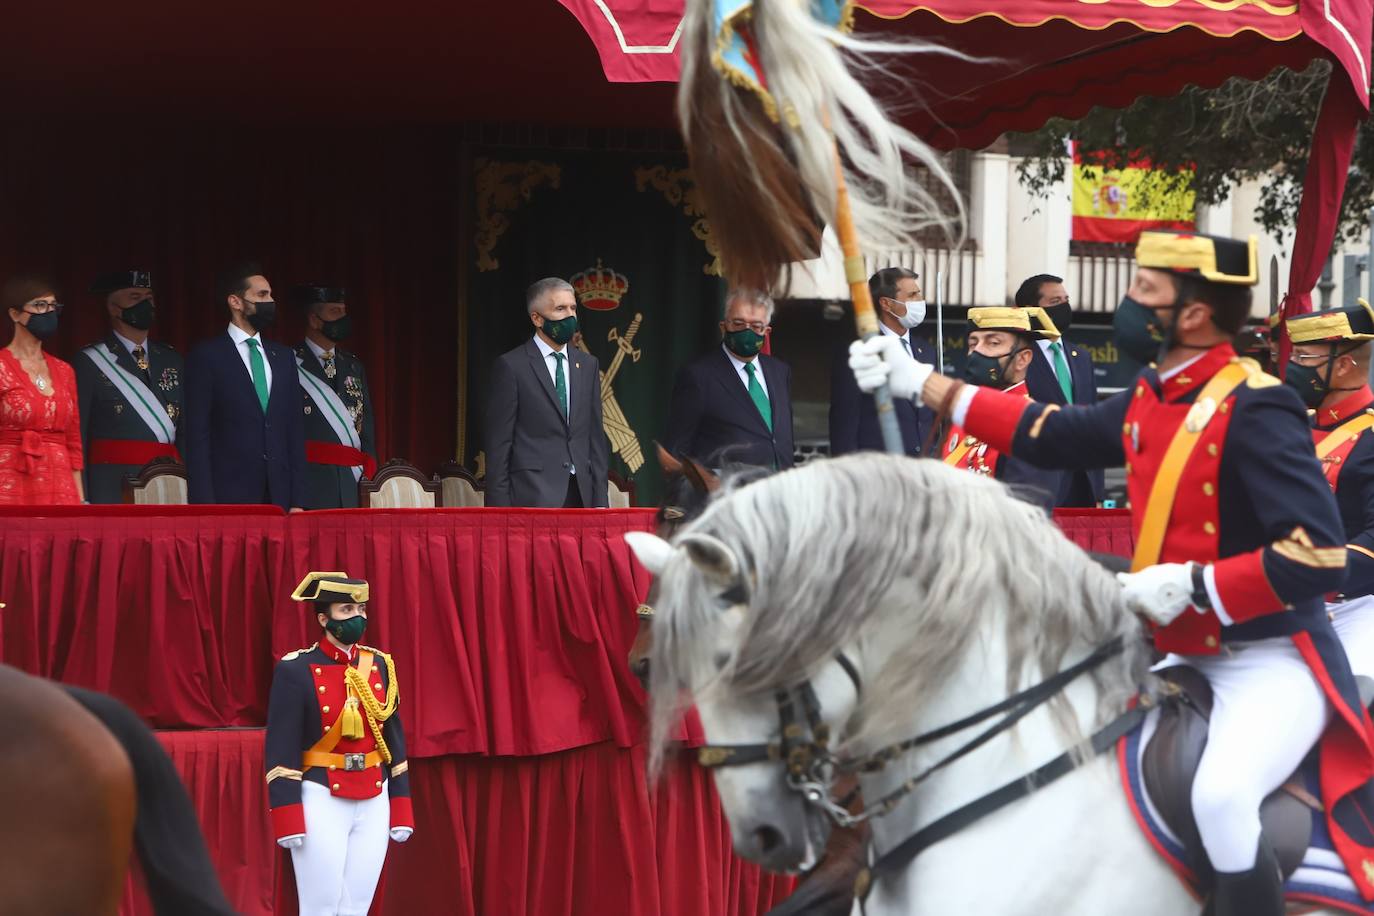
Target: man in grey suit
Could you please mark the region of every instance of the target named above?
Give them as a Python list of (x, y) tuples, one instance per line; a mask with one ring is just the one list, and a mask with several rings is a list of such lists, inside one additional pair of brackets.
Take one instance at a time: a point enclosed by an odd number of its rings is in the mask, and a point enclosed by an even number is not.
[(577, 330), (576, 299), (573, 287), (564, 279), (546, 278), (528, 287), (525, 304), (536, 333), (530, 340), (499, 357), (494, 364), (486, 420), (487, 467), (485, 505), (554, 508), (606, 507), (609, 444), (603, 428), (601, 394), (597, 360), (590, 354), (567, 347)]

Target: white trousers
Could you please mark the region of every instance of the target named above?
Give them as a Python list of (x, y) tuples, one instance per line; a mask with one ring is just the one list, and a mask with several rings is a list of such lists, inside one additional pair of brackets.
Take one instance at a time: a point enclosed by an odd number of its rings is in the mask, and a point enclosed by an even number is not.
[(1316, 679), (1290, 639), (1281, 637), (1227, 645), (1215, 656), (1170, 656), (1157, 667), (1186, 663), (1201, 672), (1211, 684), (1214, 697), (1208, 740), (1192, 786), (1191, 800), (1201, 839), (1214, 869), (1232, 874), (1253, 869), (1261, 833), (1259, 809), (1263, 799), (1286, 781), (1321, 736), (1332, 711)]
[(386, 783), (377, 797), (364, 800), (341, 799), (333, 796), (324, 786), (303, 779), (302, 799), (306, 833), (303, 844), (291, 851), (298, 893), (300, 916), (367, 916), (381, 871), (389, 841), (390, 807)]
[(1331, 615), (1333, 627), (1345, 650), (1354, 674), (1374, 677), (1374, 596), (1363, 596), (1340, 604), (1327, 604), (1327, 611)]

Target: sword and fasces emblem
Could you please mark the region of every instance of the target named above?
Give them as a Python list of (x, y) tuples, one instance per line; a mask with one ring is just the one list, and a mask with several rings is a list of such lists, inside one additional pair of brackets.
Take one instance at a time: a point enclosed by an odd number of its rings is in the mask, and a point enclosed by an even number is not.
[[(634, 362), (638, 362), (643, 352), (632, 344), (642, 322), (642, 314), (636, 313), (623, 334), (612, 326), (606, 339), (617, 347), (609, 365), (600, 373), (604, 428), (612, 449), (625, 463), (631, 474), (636, 473), (645, 462), (641, 444), (618, 402), (612, 385), (627, 356)], [(630, 284), (625, 276), (602, 266), (599, 258), (596, 266), (574, 275), (570, 281), (582, 306), (595, 311), (608, 311), (617, 309)], [(580, 334), (576, 345), (585, 352), (591, 352)]]

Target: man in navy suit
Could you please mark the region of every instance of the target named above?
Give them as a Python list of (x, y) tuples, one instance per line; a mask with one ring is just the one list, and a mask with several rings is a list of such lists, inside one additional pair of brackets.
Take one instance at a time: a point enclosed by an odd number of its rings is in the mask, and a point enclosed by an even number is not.
[[(833, 456), (859, 451), (883, 451), (884, 447), (872, 396), (860, 392), (848, 364), (848, 343), (837, 349), (831, 375), (831, 395), (829, 415), (830, 451)], [(904, 268), (890, 267), (878, 271), (869, 279), (869, 287), (880, 324), (880, 332), (901, 338), (904, 346), (916, 360), (934, 366), (930, 345), (911, 332), (924, 321), (926, 306), (917, 274)], [(923, 440), (933, 426), (933, 413), (928, 407), (917, 408), (906, 399), (896, 399), (893, 406), (900, 425), (905, 455), (920, 456)]]
[(227, 332), (199, 344), (186, 359), (186, 453), (191, 503), (274, 504), (293, 511), (306, 504), (306, 484), (303, 418), (295, 353), (287, 346), (262, 339), (260, 332), (272, 324), (277, 312), (270, 285), (256, 264), (246, 264), (224, 272), (216, 291), (231, 313)]
[(735, 463), (785, 470), (793, 465), (793, 422), (790, 395), (790, 368), (782, 361), (760, 353), (769, 332), (774, 305), (771, 298), (760, 290), (736, 289), (727, 294), (725, 314), (720, 326), (723, 337), (722, 346), (679, 370), (671, 400), (664, 446), (675, 455), (694, 458), (713, 468)]
[(574, 288), (565, 280), (546, 277), (527, 289), (526, 307), (535, 332), (532, 338), (498, 358), (493, 367), (486, 415), (486, 505), (556, 508), (607, 508), (609, 445), (603, 425), (602, 400), (598, 361), (591, 354), (568, 346), (578, 329)]
[[(1092, 358), (1086, 348), (1073, 345), (1062, 337), (1057, 340), (1040, 339), (1026, 375), (1026, 386), (1031, 399), (1042, 403), (1062, 405), (1095, 405), (1098, 399)], [(1015, 302), (1018, 307), (1043, 307), (1062, 336), (1066, 335), (1072, 321), (1072, 306), (1062, 278), (1042, 273), (1023, 281), (1016, 294)], [(1076, 470), (1065, 473), (1060, 491), (1055, 500), (1055, 507), (1096, 507), (1103, 498), (1104, 482), (1102, 469), (1088, 471)]]

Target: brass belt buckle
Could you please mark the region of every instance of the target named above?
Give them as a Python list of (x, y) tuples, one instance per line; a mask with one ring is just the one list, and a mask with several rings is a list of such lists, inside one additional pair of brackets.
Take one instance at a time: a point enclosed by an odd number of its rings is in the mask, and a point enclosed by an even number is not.
[(361, 771), (366, 768), (365, 763), (366, 755), (361, 753), (344, 754), (344, 771)]

